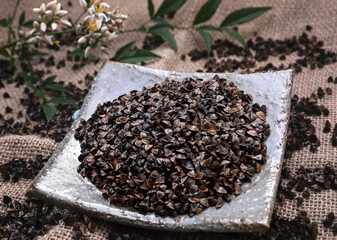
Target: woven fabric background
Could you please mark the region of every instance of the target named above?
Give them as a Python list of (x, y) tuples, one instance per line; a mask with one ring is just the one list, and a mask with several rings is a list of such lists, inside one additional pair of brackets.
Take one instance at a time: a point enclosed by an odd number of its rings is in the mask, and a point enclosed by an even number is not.
[[(239, 26), (239, 31), (246, 40), (253, 37), (255, 32), (263, 38), (282, 39), (301, 35), (308, 23), (314, 28), (309, 35), (316, 35), (318, 39), (324, 42), (324, 48), (333, 51), (337, 51), (337, 34), (336, 30), (337, 18), (337, 5), (335, 0), (326, 0), (322, 1), (312, 0), (275, 0), (271, 1), (257, 0), (238, 1), (230, 0), (223, 0), (219, 8), (210, 23), (215, 24), (220, 24), (224, 17), (234, 10), (246, 7), (273, 6), (272, 10), (252, 22)], [(303, 68), (302, 72), (294, 75), (293, 93), (301, 97), (307, 97), (319, 87), (325, 88), (329, 86), (333, 91), (333, 95), (327, 96), (320, 102), (330, 109), (330, 116), (312, 117), (321, 145), (315, 154), (310, 153), (309, 149), (304, 149), (293, 154), (292, 158), (283, 163), (294, 172), (302, 165), (309, 168), (319, 167), (328, 162), (337, 167), (335, 163), (337, 152), (330, 144), (331, 133), (327, 134), (322, 133), (325, 121), (329, 120), (334, 127), (337, 117), (337, 110), (335, 106), (337, 99), (337, 85), (327, 83), (328, 76), (335, 76), (336, 65), (328, 65), (321, 69), (312, 70), (308, 68)], [(204, 49), (203, 41), (195, 32), (184, 30), (175, 30), (174, 34), (178, 44), (178, 53), (174, 52), (166, 43), (153, 51), (164, 58), (148, 63), (147, 67), (186, 72), (202, 69), (206, 61), (205, 58), (196, 62), (191, 62), (188, 57), (185, 61), (181, 60), (181, 54), (186, 54), (195, 48)], [(337, 193), (331, 190), (318, 193), (312, 193), (309, 200), (305, 200), (300, 208), (296, 208), (296, 200), (287, 200), (284, 205), (276, 204), (275, 209), (277, 215), (282, 217), (291, 218), (295, 217), (299, 210), (306, 210), (310, 219), (318, 223), (319, 229), (319, 239), (329, 239), (333, 238), (332, 232), (323, 227), (322, 222), (327, 213), (331, 211), (337, 213)], [(0, 163), (8, 161), (13, 157), (22, 156), (26, 158), (34, 158), (37, 154), (50, 155), (57, 146), (55, 141), (35, 135), (24, 136), (6, 135), (0, 137)], [(128, 14), (129, 18), (126, 23), (126, 29), (132, 29), (147, 21), (148, 17), (146, 0), (106, 0), (112, 7), (119, 4), (122, 12)], [(60, 80), (73, 83), (82, 89), (86, 88), (84, 81), (81, 81), (87, 73), (91, 74), (101, 66), (102, 62), (95, 64), (87, 65), (79, 70), (72, 70), (70, 64), (58, 71), (55, 66), (50, 68), (51, 72), (58, 75)], [(6, 106), (13, 108), (13, 118), (20, 111), (26, 112), (20, 102), (24, 87), (16, 88), (14, 84), (6, 84), (4, 88), (0, 89), (0, 96), (7, 91), (12, 97), (8, 99), (0, 98), (0, 113), (4, 115)], [(190, 0), (177, 12), (172, 22), (175, 26), (190, 26), (195, 15), (205, 1)], [(5, 194), (18, 199), (23, 199), (31, 180), (20, 180), (16, 184), (0, 182), (0, 196)], [(72, 229), (61, 223), (40, 239), (71, 239)], [(117, 48), (137, 38), (137, 46), (141, 47), (145, 35), (141, 33), (128, 33), (117, 38), (111, 51), (111, 57)], [(90, 239), (106, 239), (109, 232), (114, 230), (114, 224), (99, 222), (95, 233), (90, 234)], [(36, 16), (31, 12), (31, 7), (39, 7), (42, 1), (38, 0), (23, 0), (19, 8), (18, 13), (25, 9), (27, 20)], [(13, 9), (16, 1), (10, 0), (2, 0), (0, 7), (0, 18), (6, 17)], [(77, 0), (72, 0), (72, 7), (67, 6), (67, 1), (61, 1), (64, 9), (69, 11), (74, 20), (81, 12)], [(66, 50), (74, 48), (62, 47), (60, 51), (53, 53), (56, 63), (66, 57)], [(218, 33), (213, 35), (214, 39), (229, 37), (225, 34)], [(276, 67), (281, 63), (276, 58), (270, 58)], [(6, 38), (7, 33), (0, 29), (0, 38)], [(293, 60), (296, 56), (287, 57), (286, 65)], [(162, 1), (154, 1), (157, 8)], [(37, 65), (36, 69), (45, 67)], [(265, 65), (267, 61), (259, 64)], [(12, 115), (6, 114), (6, 118)]]

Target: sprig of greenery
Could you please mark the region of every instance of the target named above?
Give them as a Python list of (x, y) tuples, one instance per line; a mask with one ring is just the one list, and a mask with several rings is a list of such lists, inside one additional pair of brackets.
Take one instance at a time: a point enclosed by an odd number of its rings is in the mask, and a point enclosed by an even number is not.
[(199, 25), (206, 22), (212, 18), (216, 12), (222, 0), (209, 0), (203, 5), (197, 13), (193, 21), (192, 26), (188, 27), (176, 27), (167, 22), (163, 17), (165, 15), (177, 11), (185, 4), (186, 0), (181, 0), (177, 1), (171, 0), (164, 0), (160, 6), (156, 13), (152, 0), (148, 0), (148, 11), (150, 19), (155, 25), (148, 27), (144, 24), (136, 31), (158, 35), (165, 41), (177, 52), (177, 44), (172, 33), (168, 30), (180, 29), (184, 30), (189, 29), (197, 31), (204, 41), (208, 54), (211, 53), (213, 39), (209, 32), (212, 31), (225, 32), (235, 39), (247, 49), (245, 41), (239, 33), (231, 28), (230, 27), (246, 23), (258, 17), (267, 11), (271, 9), (271, 7), (247, 8), (237, 10), (229, 14), (222, 22), (219, 26), (207, 25)]
[(58, 83), (54, 82), (54, 81), (57, 77), (56, 75), (48, 77), (43, 83), (43, 84), (39, 86), (35, 84), (35, 81), (33, 69), (30, 66), (30, 71), (29, 73), (23, 72), (19, 72), (18, 75), (20, 76), (25, 80), (26, 84), (30, 86), (33, 90), (34, 94), (34, 96), (39, 98), (41, 106), (45, 115), (47, 119), (47, 121), (50, 121), (56, 113), (57, 109), (55, 105), (61, 104), (72, 105), (76, 105), (76, 103), (71, 100), (65, 98), (57, 97), (48, 99), (46, 96), (48, 91), (53, 90), (51, 91), (62, 92), (68, 92), (70, 91)]

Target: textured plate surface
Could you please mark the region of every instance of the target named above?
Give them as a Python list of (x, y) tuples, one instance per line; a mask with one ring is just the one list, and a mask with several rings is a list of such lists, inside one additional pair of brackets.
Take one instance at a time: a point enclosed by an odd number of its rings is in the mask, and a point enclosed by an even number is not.
[(271, 127), (271, 134), (266, 142), (267, 148), (267, 163), (262, 167), (262, 171), (253, 178), (251, 183), (243, 185), (243, 193), (236, 197), (232, 195), (232, 201), (219, 209), (211, 207), (192, 217), (185, 216), (169, 217), (158, 217), (153, 214), (143, 214), (130, 209), (110, 205), (108, 201), (102, 197), (102, 192), (87, 180), (82, 178), (77, 172), (78, 161), (77, 157), (80, 153), (80, 143), (74, 139), (74, 130), (78, 126), (80, 118), (88, 119), (95, 110), (98, 104), (106, 101), (115, 99), (119, 96), (132, 90), (141, 90), (143, 86), (150, 86), (164, 81), (166, 77), (179, 81), (187, 77), (201, 78), (214, 77), (215, 73), (178, 73), (146, 68), (138, 66), (111, 62), (107, 62), (100, 71), (71, 129), (50, 159), (47, 164), (36, 178), (28, 193), (53, 203), (80, 210), (92, 215), (98, 216), (108, 220), (150, 228), (183, 231), (216, 231), (220, 232), (233, 231), (263, 231), (268, 228), (278, 185), (285, 143), (285, 134), (289, 115), (292, 74), (291, 70), (277, 72), (248, 74), (220, 73), (218, 77), (227, 79), (227, 82), (232, 81), (242, 90), (252, 95), (254, 102), (267, 105), (267, 120)]

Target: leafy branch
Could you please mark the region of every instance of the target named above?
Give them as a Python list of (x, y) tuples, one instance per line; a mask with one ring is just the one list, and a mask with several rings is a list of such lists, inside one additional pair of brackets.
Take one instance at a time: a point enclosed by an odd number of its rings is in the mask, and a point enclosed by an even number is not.
[(231, 28), (230, 27), (246, 23), (253, 20), (261, 15), (271, 9), (271, 7), (247, 8), (237, 10), (229, 14), (222, 22), (219, 26), (207, 25), (199, 25), (206, 22), (212, 18), (216, 12), (222, 0), (209, 0), (200, 8), (195, 17), (191, 26), (187, 27), (172, 26), (164, 17), (164, 15), (177, 11), (186, 3), (186, 0), (164, 0), (156, 12), (152, 0), (148, 0), (148, 13), (153, 26), (147, 26), (149, 22), (134, 30), (124, 31), (126, 32), (139, 31), (137, 32), (150, 33), (159, 36), (171, 46), (177, 52), (177, 44), (173, 34), (169, 30), (194, 30), (199, 33), (205, 44), (209, 55), (211, 52), (213, 38), (209, 32), (215, 31), (220, 32), (225, 32), (235, 39), (246, 48), (247, 48), (245, 41), (239, 33)]
[(65, 98), (59, 97), (52, 98), (48, 99), (46, 96), (48, 91), (53, 90), (51, 91), (64, 92), (69, 92), (69, 90), (59, 84), (54, 82), (57, 76), (56, 75), (48, 77), (40, 86), (36, 85), (35, 82), (33, 69), (30, 66), (30, 70), (28, 74), (25, 72), (19, 72), (18, 75), (22, 77), (25, 81), (25, 83), (31, 87), (33, 89), (35, 97), (39, 98), (41, 106), (45, 115), (47, 119), (47, 121), (50, 121), (56, 113), (57, 109), (55, 105), (62, 104), (72, 105), (76, 105), (76, 103), (71, 100)]

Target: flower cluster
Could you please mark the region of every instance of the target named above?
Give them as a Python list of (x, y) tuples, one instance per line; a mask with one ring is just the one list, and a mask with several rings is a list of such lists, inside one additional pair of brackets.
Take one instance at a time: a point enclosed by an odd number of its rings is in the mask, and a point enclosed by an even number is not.
[(102, 44), (101, 48), (102, 52), (107, 53), (108, 49), (107, 47), (116, 36), (118, 32), (124, 27), (124, 20), (128, 17), (120, 12), (118, 7), (111, 11), (109, 11), (110, 7), (107, 3), (101, 2), (98, 0), (90, 0), (89, 6), (86, 0), (79, 0), (81, 7), (85, 9), (88, 15), (84, 18), (82, 23), (76, 26), (76, 33), (85, 35), (79, 38), (78, 43), (82, 44), (86, 44), (85, 57), (88, 57), (92, 49), (97, 46), (98, 42)]
[(67, 27), (71, 27), (73, 25), (67, 20), (61, 18), (65, 16), (69, 13), (65, 10), (61, 10), (61, 4), (56, 0), (52, 0), (48, 4), (42, 3), (40, 8), (33, 8), (33, 11), (38, 14), (38, 21), (34, 21), (33, 24), (34, 27), (29, 34), (34, 37), (31, 38), (26, 42), (31, 43), (39, 42), (40, 43), (45, 42), (48, 44), (52, 45), (54, 44), (59, 45), (59, 41), (53, 41), (53, 37), (46, 33), (49, 31), (55, 31), (59, 25), (63, 25)]

